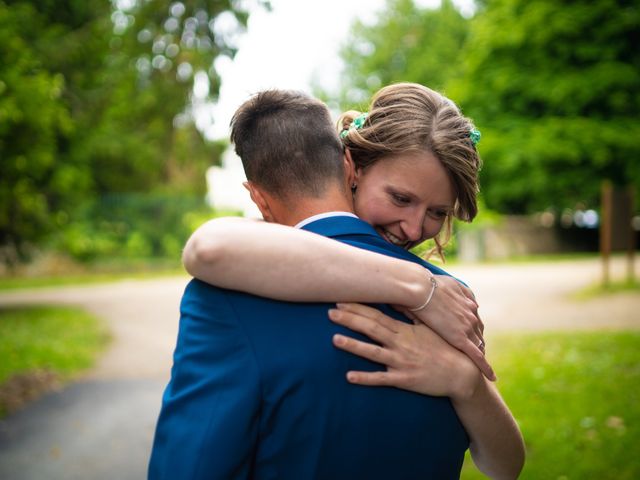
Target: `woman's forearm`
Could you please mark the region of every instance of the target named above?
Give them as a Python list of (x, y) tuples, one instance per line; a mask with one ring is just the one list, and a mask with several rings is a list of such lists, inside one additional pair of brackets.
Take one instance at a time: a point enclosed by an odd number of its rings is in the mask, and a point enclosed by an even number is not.
[(183, 255), (183, 262), (187, 271), (196, 278), (220, 287), (238, 290), (275, 299), (291, 301), (354, 301), (368, 303), (386, 303), (412, 307), (420, 304), (428, 293), (431, 285), (424, 268), (416, 264), (350, 246), (313, 233), (285, 226), (240, 218), (225, 217), (210, 221), (201, 226), (187, 242)]
[(525, 457), (524, 442), (520, 431), (512, 415), (494, 385), (481, 376), (477, 387), (471, 395), (463, 399), (452, 398), (453, 405), (471, 440), (470, 451), (475, 464), (483, 473), (493, 479), (502, 479), (509, 480), (516, 479), (523, 468)]

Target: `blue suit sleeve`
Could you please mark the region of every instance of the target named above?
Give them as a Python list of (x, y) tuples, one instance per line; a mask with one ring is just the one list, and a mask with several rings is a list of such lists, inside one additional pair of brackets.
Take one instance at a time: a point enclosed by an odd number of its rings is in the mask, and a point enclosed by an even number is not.
[(149, 479), (241, 479), (250, 477), (257, 442), (260, 398), (260, 383), (258, 370), (251, 346), (236, 318), (223, 290), (205, 284), (194, 279), (188, 286), (182, 299), (180, 325), (171, 380), (164, 394), (162, 407), (156, 431), (149, 469)]

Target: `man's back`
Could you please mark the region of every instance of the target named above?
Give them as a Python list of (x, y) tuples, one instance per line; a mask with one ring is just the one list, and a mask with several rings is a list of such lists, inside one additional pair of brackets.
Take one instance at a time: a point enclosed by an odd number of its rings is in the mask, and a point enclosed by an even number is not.
[[(328, 304), (298, 304), (276, 301), (212, 287), (194, 279), (187, 288), (181, 308), (182, 316), (171, 383), (166, 392), (150, 467), (150, 478), (282, 478), (287, 479), (338, 478), (457, 478), (468, 439), (448, 399), (424, 396), (391, 388), (375, 388), (350, 385), (345, 378), (347, 370), (380, 370), (380, 366), (333, 348), (331, 337), (338, 332), (347, 333), (327, 319)], [(324, 220), (318, 231), (375, 251), (387, 250), (386, 244), (359, 220), (339, 217)], [(386, 313), (400, 318), (398, 314), (387, 309)], [(390, 246), (387, 253), (398, 256)]]

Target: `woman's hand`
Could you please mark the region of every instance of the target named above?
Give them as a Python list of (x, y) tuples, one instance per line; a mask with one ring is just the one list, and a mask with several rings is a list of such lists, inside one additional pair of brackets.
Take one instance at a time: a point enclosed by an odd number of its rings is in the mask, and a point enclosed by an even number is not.
[(355, 384), (375, 386), (391, 386), (433, 396), (448, 396), (452, 398), (465, 399), (472, 395), (481, 379), (480, 372), (467, 356), (450, 345), (423, 323), (413, 325), (398, 321), (373, 308), (359, 304), (338, 304), (338, 308), (329, 311), (329, 318), (336, 323), (365, 335), (379, 344), (377, 345), (357, 340), (337, 333), (333, 339), (336, 347), (372, 361), (386, 365), (387, 371), (370, 372), (352, 371), (347, 373), (348, 381)]
[(450, 344), (467, 355), (478, 367), (489, 380), (495, 381), (496, 375), (484, 356), (485, 344), (483, 336), (484, 326), (479, 317), (477, 304), (471, 290), (452, 277), (443, 275), (434, 275), (437, 287), (432, 286), (430, 278), (427, 290), (431, 294), (431, 289), (435, 288), (429, 302), (422, 308), (412, 310), (406, 307), (395, 307), (408, 317), (418, 323), (424, 323)]
[(351, 371), (347, 373), (348, 381), (355, 384), (374, 386), (390, 386), (434, 396), (449, 396), (454, 407), (471, 440), (470, 450), (473, 459), (480, 471), (492, 478), (517, 478), (524, 462), (524, 443), (517, 424), (494, 385), (483, 379), (481, 374), (469, 357), (445, 341), (427, 326), (421, 323), (413, 325), (395, 320), (372, 308), (357, 304), (339, 304), (338, 309), (329, 311), (329, 316), (334, 322), (363, 334), (376, 341), (379, 345), (364, 342), (339, 334), (335, 335), (333, 341), (338, 348), (387, 366), (387, 371), (373, 372)]

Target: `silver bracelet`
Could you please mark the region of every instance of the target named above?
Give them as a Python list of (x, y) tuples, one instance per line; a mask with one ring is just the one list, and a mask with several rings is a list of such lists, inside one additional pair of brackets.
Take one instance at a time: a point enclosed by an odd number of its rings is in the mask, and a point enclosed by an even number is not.
[(427, 307), (431, 301), (438, 285), (436, 280), (434, 276), (432, 274), (430, 277), (432, 288), (426, 300), (423, 304), (418, 307), (413, 309), (409, 309), (410, 312), (417, 312)]

